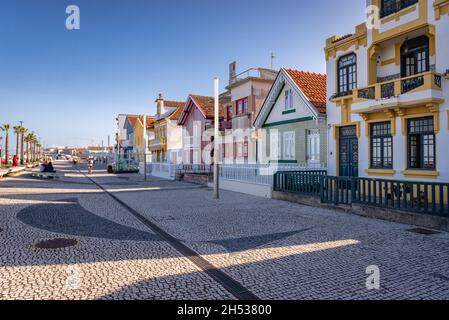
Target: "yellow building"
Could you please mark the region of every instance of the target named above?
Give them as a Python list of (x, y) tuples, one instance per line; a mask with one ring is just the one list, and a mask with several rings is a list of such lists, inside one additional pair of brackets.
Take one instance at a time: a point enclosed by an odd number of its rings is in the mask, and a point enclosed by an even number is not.
[(353, 34), (331, 37), (326, 41), (327, 81), (329, 140), (328, 166), (330, 175), (371, 177), (401, 180), (413, 180), (439, 182), (449, 182), (449, 164), (445, 159), (449, 151), (449, 130), (448, 126), (449, 104), (448, 76), (449, 72), (449, 0), (367, 0), (367, 9), (369, 13), (367, 21), (357, 26)]

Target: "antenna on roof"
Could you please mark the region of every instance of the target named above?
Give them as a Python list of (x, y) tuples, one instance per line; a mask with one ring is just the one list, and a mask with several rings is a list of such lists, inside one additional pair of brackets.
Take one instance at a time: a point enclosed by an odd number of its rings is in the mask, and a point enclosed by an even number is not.
[(271, 68), (273, 71), (274, 67), (274, 60), (276, 57), (274, 53), (272, 51), (271, 56)]

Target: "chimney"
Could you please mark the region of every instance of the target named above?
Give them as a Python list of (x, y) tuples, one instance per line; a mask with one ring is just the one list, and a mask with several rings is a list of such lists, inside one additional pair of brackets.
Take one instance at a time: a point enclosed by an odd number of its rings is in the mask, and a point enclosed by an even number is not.
[(236, 82), (236, 60), (229, 65), (229, 85), (230, 85)]
[(165, 113), (164, 102), (164, 100), (162, 94), (160, 93), (158, 97), (155, 102), (156, 102), (157, 106), (157, 117), (160, 117), (162, 113), (163, 114)]

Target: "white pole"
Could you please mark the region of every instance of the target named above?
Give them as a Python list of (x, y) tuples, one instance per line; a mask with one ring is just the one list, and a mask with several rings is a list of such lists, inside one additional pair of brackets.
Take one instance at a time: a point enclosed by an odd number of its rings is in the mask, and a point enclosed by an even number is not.
[(146, 117), (144, 114), (143, 119), (143, 130), (144, 148), (143, 156), (144, 158), (144, 181), (147, 181), (147, 161), (146, 157), (147, 151), (147, 143), (146, 126)]
[(219, 79), (215, 77), (214, 82), (214, 130), (214, 174), (214, 195), (215, 199), (219, 199), (219, 163), (218, 165), (219, 159), (219, 92)]

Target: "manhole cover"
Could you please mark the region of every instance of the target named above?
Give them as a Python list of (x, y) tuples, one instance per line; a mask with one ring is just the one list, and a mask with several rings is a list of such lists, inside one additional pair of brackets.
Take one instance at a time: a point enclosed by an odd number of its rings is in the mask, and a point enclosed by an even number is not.
[(440, 232), (435, 231), (427, 229), (421, 228), (415, 228), (407, 230), (407, 231), (419, 234), (426, 235), (430, 235), (439, 234)]
[(75, 246), (78, 242), (78, 241), (74, 239), (70, 239), (58, 238), (56, 239), (47, 240), (43, 241), (40, 241), (35, 244), (35, 248), (36, 247), (40, 249), (56, 249), (70, 247)]

